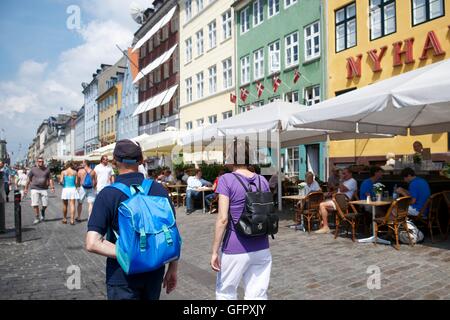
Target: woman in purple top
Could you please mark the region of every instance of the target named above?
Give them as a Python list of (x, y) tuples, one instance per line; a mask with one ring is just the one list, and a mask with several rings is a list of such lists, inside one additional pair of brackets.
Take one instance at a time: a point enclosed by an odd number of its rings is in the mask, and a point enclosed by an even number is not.
[[(245, 299), (260, 300), (267, 299), (267, 290), (269, 285), (272, 261), (269, 245), (268, 236), (250, 237), (239, 234), (235, 229), (234, 225), (239, 219), (244, 209), (246, 191), (236, 177), (230, 173), (220, 176), (216, 192), (219, 196), (219, 210), (215, 230), (215, 234), (212, 252), (211, 263), (212, 269), (217, 272), (216, 295), (216, 300), (237, 300), (237, 289), (242, 278), (245, 291)], [(252, 191), (256, 191), (257, 186), (261, 185), (261, 191), (269, 191), (269, 184), (265, 178), (248, 170), (246, 165), (238, 164), (234, 155), (233, 173), (239, 175), (244, 183), (248, 184)], [(246, 150), (246, 162), (248, 165), (248, 143), (244, 146), (235, 148), (233, 150)], [(222, 243), (222, 251), (218, 252)]]

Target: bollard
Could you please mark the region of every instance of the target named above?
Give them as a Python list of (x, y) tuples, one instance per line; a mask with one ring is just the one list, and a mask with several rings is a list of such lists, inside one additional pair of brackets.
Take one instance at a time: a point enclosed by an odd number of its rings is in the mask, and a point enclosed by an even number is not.
[(21, 204), (20, 206), (21, 199), (21, 195), (19, 190), (15, 190), (14, 195), (14, 208), (15, 220), (15, 224), (16, 242), (20, 243), (22, 242), (21, 213)]

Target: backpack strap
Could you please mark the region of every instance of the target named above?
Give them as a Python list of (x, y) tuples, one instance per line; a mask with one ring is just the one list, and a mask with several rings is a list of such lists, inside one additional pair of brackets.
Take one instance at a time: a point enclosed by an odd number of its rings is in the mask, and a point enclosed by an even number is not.
[(126, 195), (130, 198), (132, 195), (129, 187), (122, 183), (118, 182), (117, 182), (107, 187), (111, 187), (116, 189), (120, 191)]
[(233, 177), (234, 175), (243, 187), (246, 192), (249, 192), (249, 188), (247, 188), (247, 187), (239, 176), (240, 175), (238, 175), (234, 173), (232, 173)]
[(151, 179), (144, 179), (141, 185), (143, 189), (143, 193), (146, 195), (148, 195), (151, 188), (153, 184), (153, 180)]

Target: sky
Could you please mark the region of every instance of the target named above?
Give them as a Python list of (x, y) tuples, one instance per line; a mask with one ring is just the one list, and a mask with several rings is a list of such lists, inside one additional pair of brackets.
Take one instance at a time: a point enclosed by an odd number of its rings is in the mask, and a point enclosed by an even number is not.
[(79, 110), (83, 104), (81, 82), (90, 82), (95, 71), (102, 63), (113, 64), (122, 56), (116, 45), (124, 49), (131, 45), (134, 33), (140, 26), (131, 19), (129, 5), (134, 2), (141, 7), (148, 7), (152, 1), (146, 0), (0, 0), (0, 138), (7, 140), (7, 148), (13, 163), (24, 158), (40, 124), (50, 116)]

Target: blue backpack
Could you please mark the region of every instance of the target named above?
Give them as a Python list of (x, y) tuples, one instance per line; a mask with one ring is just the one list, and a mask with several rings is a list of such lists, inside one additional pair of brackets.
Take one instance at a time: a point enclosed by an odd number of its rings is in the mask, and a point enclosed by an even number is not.
[(180, 255), (182, 241), (178, 230), (176, 224), (174, 213), (167, 197), (155, 196), (148, 195), (153, 182), (153, 180), (145, 179), (141, 185), (132, 185), (129, 187), (121, 183), (115, 183), (110, 186), (119, 190), (128, 196), (128, 199), (121, 203), (118, 210), (118, 223), (120, 236), (113, 230), (117, 238), (116, 245), (116, 254), (118, 262), (126, 274), (134, 274), (152, 271), (157, 269), (169, 262), (179, 259)]
[(87, 172), (87, 170), (84, 171), (86, 171), (86, 175), (82, 185), (84, 189), (89, 189), (93, 188), (92, 179), (90, 173)]

